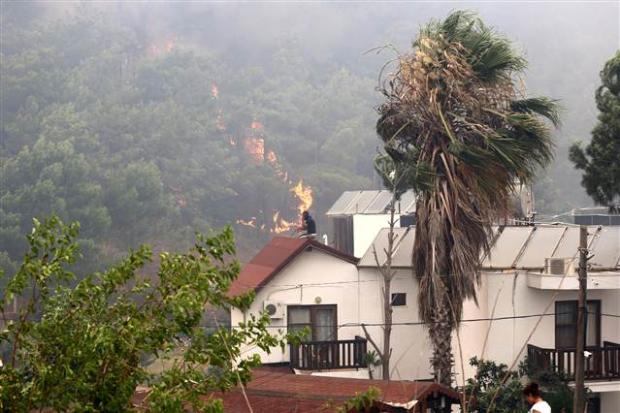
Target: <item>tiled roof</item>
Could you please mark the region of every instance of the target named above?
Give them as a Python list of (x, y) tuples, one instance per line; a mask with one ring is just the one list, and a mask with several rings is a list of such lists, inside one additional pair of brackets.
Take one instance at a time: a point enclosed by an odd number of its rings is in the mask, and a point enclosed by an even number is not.
[(264, 246), (252, 260), (243, 267), (237, 279), (233, 282), (229, 291), (229, 295), (237, 295), (246, 292), (251, 289), (257, 290), (261, 288), (298, 255), (302, 252), (311, 247), (354, 264), (358, 262), (357, 258), (349, 255), (309, 238), (274, 237), (267, 245)]
[[(339, 405), (358, 394), (366, 391), (371, 387), (377, 388), (380, 392), (380, 401), (382, 405), (392, 406), (409, 404), (412, 406), (416, 400), (422, 400), (434, 395), (444, 395), (456, 402), (459, 395), (453, 390), (432, 382), (396, 381), (388, 381), (289, 374), (258, 369), (253, 372), (253, 378), (247, 385), (245, 389), (252, 408), (256, 412), (274, 413), (297, 412), (321, 412), (334, 411), (334, 405)], [(215, 395), (222, 398), (224, 402), (225, 411), (240, 412), (247, 410), (246, 403), (239, 389), (227, 393)]]

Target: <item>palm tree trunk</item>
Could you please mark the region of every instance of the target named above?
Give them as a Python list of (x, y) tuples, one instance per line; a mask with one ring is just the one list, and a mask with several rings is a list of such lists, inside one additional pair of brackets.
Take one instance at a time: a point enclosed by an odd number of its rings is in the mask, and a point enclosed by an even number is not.
[(433, 368), (434, 378), (436, 382), (450, 387), (452, 383), (452, 372), (453, 358), (451, 344), (451, 339), (453, 327), (453, 320), (447, 300), (447, 295), (444, 295), (444, 305), (435, 307), (431, 311), (431, 322), (429, 326), (429, 335), (434, 349), (431, 363)]
[[(433, 354), (431, 362), (433, 368), (434, 380), (438, 383), (450, 387), (452, 386), (452, 368), (454, 359), (452, 353), (451, 340), (454, 327), (453, 317), (451, 313), (448, 295), (443, 293), (442, 305), (433, 308), (430, 315), (431, 321), (429, 328), (429, 336), (433, 345)], [(445, 402), (444, 406), (436, 406), (431, 410), (435, 413), (451, 413), (451, 408), (450, 403)]]

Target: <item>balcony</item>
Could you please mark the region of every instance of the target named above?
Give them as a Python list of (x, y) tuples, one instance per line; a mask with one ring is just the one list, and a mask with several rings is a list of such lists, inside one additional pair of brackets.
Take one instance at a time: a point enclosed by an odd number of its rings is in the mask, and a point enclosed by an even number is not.
[(298, 345), (290, 345), (290, 359), (291, 367), (302, 370), (321, 370), (366, 368), (367, 340), (360, 338), (352, 340), (316, 341), (303, 342)]
[[(620, 344), (611, 342), (604, 342), (602, 347), (586, 347), (586, 350), (592, 354), (585, 359), (585, 380), (590, 381), (603, 381), (620, 380)], [(574, 380), (575, 370), (575, 349), (550, 349), (542, 348), (532, 345), (528, 345), (528, 360), (536, 366), (545, 370), (549, 370), (563, 374), (571, 380)]]

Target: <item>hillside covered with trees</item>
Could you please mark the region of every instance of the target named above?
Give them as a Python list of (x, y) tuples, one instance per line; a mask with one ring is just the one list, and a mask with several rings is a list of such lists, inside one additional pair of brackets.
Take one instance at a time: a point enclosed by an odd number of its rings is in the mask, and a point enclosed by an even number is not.
[[(148, 241), (157, 249), (182, 249), (195, 231), (206, 231), (231, 223), (236, 225), (242, 259), (270, 236), (293, 227), (300, 209), (310, 207), (322, 226), (322, 215), (343, 190), (380, 187), (371, 162), (379, 144), (375, 134), (378, 71), (391, 54), (363, 53), (375, 46), (406, 44), (418, 31), (418, 21), (447, 13), (446, 6), (430, 5), (422, 12), (361, 8), (355, 11), (341, 5), (292, 10), (286, 6), (265, 9), (255, 6), (160, 5), (146, 8), (131, 4), (54, 6), (31, 2), (3, 4), (2, 17), (0, 185), (0, 265), (11, 273), (27, 245), (23, 234), (32, 227), (32, 218), (55, 213), (65, 220), (81, 222), (81, 248), (92, 271), (119, 257), (124, 250)], [(556, 37), (527, 29), (544, 40), (521, 38), (532, 65), (530, 88), (562, 98), (564, 130), (557, 138), (557, 162), (549, 171), (541, 173), (537, 190), (540, 211), (550, 215), (588, 202), (578, 185), (578, 174), (567, 161), (567, 147), (576, 139), (586, 140), (595, 119), (593, 95), (599, 69), (613, 48), (613, 37), (603, 39), (598, 31), (578, 36), (568, 45), (557, 47), (567, 17), (559, 14)], [(602, 16), (613, 15), (602, 6), (582, 14), (582, 29), (609, 24)], [(567, 67), (562, 59), (579, 49), (592, 55)], [(558, 50), (554, 67), (535, 61), (548, 50)], [(491, 16), (502, 23), (513, 16), (507, 11)], [(350, 23), (342, 26), (346, 14)], [(320, 21), (323, 28), (311, 26)]]
[[(320, 210), (347, 188), (369, 187), (372, 167), (367, 162), (374, 150), (373, 119), (363, 117), (373, 105), (373, 81), (337, 67), (319, 74), (312, 71), (294, 44), (283, 44), (274, 49), (270, 67), (237, 66), (173, 39), (141, 39), (138, 33), (114, 23), (112, 16), (96, 10), (87, 10), (74, 18), (40, 25), (34, 18), (23, 27), (24, 16), (5, 15), (11, 36), (3, 37), (2, 118), (2, 229), (0, 233), (5, 265), (22, 254), (25, 242), (21, 234), (31, 225), (31, 218), (54, 212), (65, 218), (81, 221), (82, 248), (98, 256), (111, 257), (126, 248), (144, 242), (172, 245), (182, 239), (191, 239), (194, 230), (205, 230), (237, 221), (245, 228), (245, 238), (282, 231), (295, 219), (300, 198), (291, 191), (297, 187), (324, 201), (313, 206)], [(319, 158), (318, 152), (332, 154)]]

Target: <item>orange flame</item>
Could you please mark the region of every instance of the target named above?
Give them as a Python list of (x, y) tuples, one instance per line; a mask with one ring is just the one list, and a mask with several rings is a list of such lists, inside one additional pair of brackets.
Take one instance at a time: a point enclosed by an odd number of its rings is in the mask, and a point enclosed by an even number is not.
[(148, 51), (151, 56), (158, 56), (169, 53), (175, 48), (175, 43), (173, 39), (168, 39), (161, 43), (154, 43), (149, 46)]
[[(258, 163), (266, 161), (272, 166), (276, 175), (289, 185), (293, 185), (293, 182), (289, 180), (289, 176), (280, 163), (277, 154), (271, 149), (265, 152), (265, 140), (258, 131), (264, 127), (257, 119), (250, 124), (252, 131), (249, 136), (243, 140), (243, 147), (249, 156)], [(313, 191), (311, 187), (304, 184), (301, 178), (289, 191), (293, 195), (297, 202), (296, 209), (300, 216), (302, 212), (309, 210), (313, 203)], [(272, 217), (270, 232), (280, 234), (297, 228), (300, 222), (286, 220), (282, 215), (280, 211), (275, 211)], [(241, 220), (237, 220), (237, 224), (254, 228), (258, 228), (256, 219), (254, 216), (250, 221)], [(236, 145), (235, 139), (231, 136), (229, 141), (232, 146)], [(259, 229), (265, 229), (264, 222)]]
[(256, 228), (256, 217), (252, 217), (250, 220), (246, 220), (238, 219), (236, 222), (237, 224), (253, 228)]
[(217, 115), (216, 118), (216, 128), (221, 131), (225, 130), (226, 128), (225, 122), (224, 121), (223, 114), (221, 110), (219, 110)]
[(313, 191), (311, 187), (303, 185), (303, 179), (300, 179), (298, 183), (290, 191), (297, 197), (299, 201), (297, 209), (300, 214), (305, 211), (309, 210), (313, 203)]
[(267, 153), (266, 158), (268, 162), (275, 166), (279, 165), (278, 164), (278, 161), (277, 156), (273, 150), (269, 150)]
[(262, 162), (265, 156), (264, 139), (256, 137), (247, 137), (244, 142), (244, 147), (247, 153), (257, 162)]
[(286, 232), (296, 227), (296, 223), (292, 221), (288, 221), (281, 217), (279, 211), (276, 211), (273, 215), (273, 227), (272, 232), (279, 234)]

